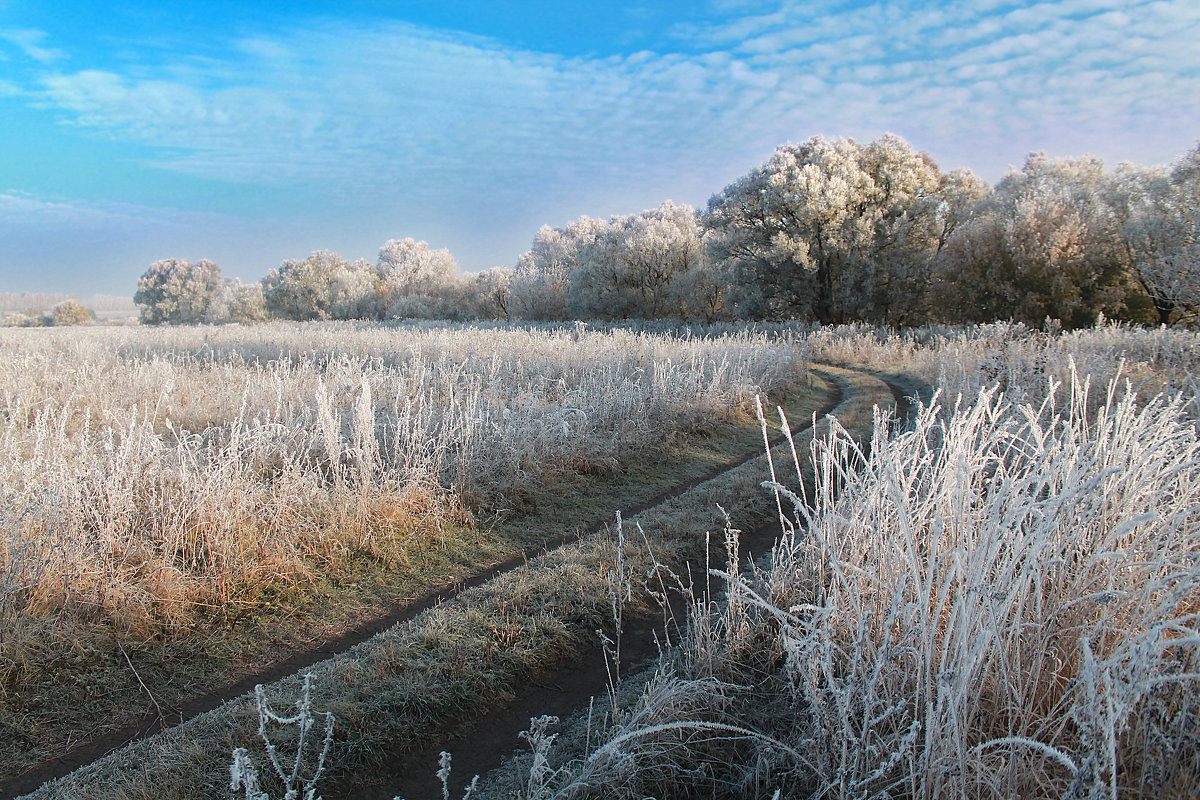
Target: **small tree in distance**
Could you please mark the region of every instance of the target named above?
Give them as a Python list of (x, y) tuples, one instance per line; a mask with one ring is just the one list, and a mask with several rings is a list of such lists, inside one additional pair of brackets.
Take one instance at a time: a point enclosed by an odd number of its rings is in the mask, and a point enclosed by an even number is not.
[(657, 319), (665, 317), (681, 318), (687, 315), (690, 304), (681, 290), (698, 285), (692, 273), (705, 271), (708, 265), (696, 212), (689, 206), (676, 204), (668, 200), (658, 207), (635, 215), (613, 217), (607, 222), (596, 222), (592, 235), (577, 245), (568, 295), (568, 310), (577, 317), (617, 319), (626, 318)]
[(596, 241), (606, 227), (603, 221), (584, 216), (562, 228), (541, 227), (535, 237), (530, 250), (519, 258), (513, 277), (511, 295), (514, 314), (523, 319), (554, 321), (567, 319), (569, 315), (568, 306), (569, 287), (577, 267), (580, 251)]
[(76, 300), (69, 299), (56, 304), (51, 311), (50, 316), (55, 327), (85, 324), (92, 321), (95, 317), (92, 311)]
[(380, 250), (376, 268), (383, 285), (382, 311), (385, 317), (425, 316), (444, 305), (441, 301), (448, 300), (458, 285), (458, 267), (456, 261), (447, 249), (434, 250), (424, 241), (418, 241), (411, 238), (388, 240)]
[(506, 267), (494, 267), (469, 276), (464, 291), (464, 299), (469, 306), (469, 316), (479, 319), (494, 319), (508, 321), (511, 317), (511, 294), (513, 279), (513, 270)]
[(205, 322), (213, 324), (225, 324), (229, 323), (252, 324), (269, 320), (264, 303), (261, 285), (257, 283), (245, 285), (238, 279), (231, 280), (225, 279), (221, 292), (210, 303)]
[(266, 310), (273, 318), (305, 321), (322, 319), (363, 317), (371, 315), (370, 305), (375, 296), (376, 286), (370, 265), (360, 261), (353, 264), (332, 251), (323, 250), (312, 253), (306, 260), (287, 260), (277, 269), (273, 269), (263, 278), (262, 289)]

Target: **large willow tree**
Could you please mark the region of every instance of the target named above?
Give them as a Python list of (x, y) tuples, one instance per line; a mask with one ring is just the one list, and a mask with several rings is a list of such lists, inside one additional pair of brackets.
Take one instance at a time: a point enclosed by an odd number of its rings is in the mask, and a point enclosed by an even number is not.
[(931, 262), (960, 213), (963, 194), (973, 203), (972, 178), (949, 181), (927, 155), (915, 151), (899, 137), (888, 135), (864, 146), (852, 140), (815, 137), (802, 144), (781, 146), (768, 162), (711, 198), (705, 218), (713, 256), (733, 268), (735, 298), (744, 316), (805, 317), (827, 324), (866, 319), (906, 324), (924, 318)]

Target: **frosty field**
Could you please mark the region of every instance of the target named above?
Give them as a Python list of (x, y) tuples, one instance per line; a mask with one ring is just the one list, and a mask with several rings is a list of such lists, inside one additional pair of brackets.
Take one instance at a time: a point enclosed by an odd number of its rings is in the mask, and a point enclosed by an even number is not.
[(741, 797), (1195, 797), (1200, 790), (1200, 741), (1195, 723), (1200, 706), (1200, 447), (1196, 407), (1197, 339), (1194, 333), (1106, 328), (1059, 336), (1000, 324), (966, 331), (928, 329), (901, 334), (859, 327), (821, 330), (808, 339), (814, 355), (907, 372), (937, 390), (906, 431), (877, 424), (868, 450), (843, 431), (813, 445), (817, 490), (802, 494), (793, 479), (780, 479), (784, 536), (771, 554), (746, 573), (727, 566), (728, 602), (697, 604), (686, 642), (667, 656), (599, 738), (591, 721), (586, 745), (554, 752), (544, 724), (537, 742), (546, 765), (515, 764), (508, 779), (537, 784), (540, 797), (671, 797), (694, 791)]
[[(336, 717), (321, 780), (325, 797), (386, 795), (389, 766), (415, 747), (442, 746), (442, 724), (468, 721), (515, 692), (539, 692), (536, 677), (575, 657), (597, 630), (619, 651), (622, 624), (674, 595), (691, 611), (673, 622), (681, 637), (645, 674), (612, 676), (611, 693), (562, 723), (536, 722), (524, 742), (487, 743), (515, 756), (476, 786), (477, 797), (810, 797), (1190, 797), (1197, 789), (1200, 631), (1200, 451), (1196, 333), (1111, 326), (1062, 334), (1009, 325), (893, 331), (862, 326), (658, 333), (623, 330), (311, 325), (120, 332), (6, 340), (27, 392), (6, 397), (6, 445), (7, 539), (5, 736), (67, 736), (100, 708), (36, 717), (36, 697), (102, 694), (142, 707), (171, 684), (162, 665), (184, 662), (194, 686), (223, 664), (265, 658), (353, 621), (389, 593), (409, 596), (586, 520), (607, 518), (761, 444), (755, 396), (781, 397), (791, 419), (812, 414), (836, 383), (843, 398), (833, 422), (626, 520), (624, 529), (558, 549), (313, 668), (312, 706)], [(287, 782), (271, 783), (252, 705), (243, 700), (90, 766), (34, 795), (114, 797), (207, 797), (227, 790), (232, 750), (258, 764), (270, 796), (283, 796)], [(723, 526), (755, 524), (776, 510), (784, 533), (771, 552), (746, 568)], [(925, 402), (906, 429), (886, 424), (891, 398), (875, 374), (920, 392)], [(298, 696), (299, 676), (266, 688), (277, 711)], [(316, 775), (315, 746), (309, 746), (300, 776)], [(445, 778), (460, 793), (470, 775)], [(850, 366), (811, 371), (809, 361)], [(285, 752), (297, 741), (276, 729)]]
[(4, 773), (13, 774), (52, 749), (133, 711), (179, 721), (174, 706), (256, 666), (337, 635), (400, 601), (637, 502), (754, 444), (753, 397), (760, 392), (796, 393), (806, 370), (803, 344), (793, 337), (734, 331), (697, 336), (575, 329), (270, 325), (251, 328), (15, 330), (3, 331), (3, 427), (0, 438), (4, 523), (0, 551), (0, 735), (8, 744)]

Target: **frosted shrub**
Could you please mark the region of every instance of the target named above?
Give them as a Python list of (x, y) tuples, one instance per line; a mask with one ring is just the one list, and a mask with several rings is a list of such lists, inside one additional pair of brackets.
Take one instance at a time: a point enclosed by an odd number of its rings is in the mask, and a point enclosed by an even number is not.
[(669, 796), (709, 784), (728, 797), (809, 796), (844, 798), (1182, 797), (1200, 794), (1200, 470), (1200, 435), (1181, 396), (1141, 398), (1124, 382), (1096, 392), (1067, 366), (1070, 382), (1021, 387), (1021, 397), (1040, 397), (1039, 403), (1017, 402), (992, 384), (973, 396), (922, 406), (910, 430), (895, 434), (880, 412), (869, 449), (840, 429), (813, 443), (816, 491), (803, 492), (774, 465), (785, 532), (766, 562), (740, 573), (733, 557), (722, 572), (730, 591), (724, 602), (698, 605), (686, 639), (644, 691), (633, 712), (622, 711), (588, 756), (560, 768), (558, 796)]

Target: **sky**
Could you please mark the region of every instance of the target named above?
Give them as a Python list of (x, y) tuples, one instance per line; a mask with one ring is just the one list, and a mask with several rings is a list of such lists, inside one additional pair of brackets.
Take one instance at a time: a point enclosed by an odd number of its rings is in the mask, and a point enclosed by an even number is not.
[(139, 276), (159, 258), (212, 259), (230, 276), (256, 282), (271, 268), (323, 248), (374, 262), (384, 241), (409, 236), (452, 251), (465, 272), (515, 263), (542, 224), (560, 226), (578, 217), (635, 213), (669, 199), (699, 207), (723, 187), (768, 159), (777, 146), (821, 135), (868, 141), (890, 131), (930, 154), (945, 170), (968, 167), (993, 184), (1035, 150), (1056, 158), (1094, 154), (1110, 163), (1168, 164), (1196, 145), (1200, 125), (1200, 2), (1185, 0), (842, 2), (835, 0), (702, 0), (615, 4), (590, 0), (288, 1), (126, 0), (120, 4), (63, 0), (0, 0), (0, 290), (132, 294)]

